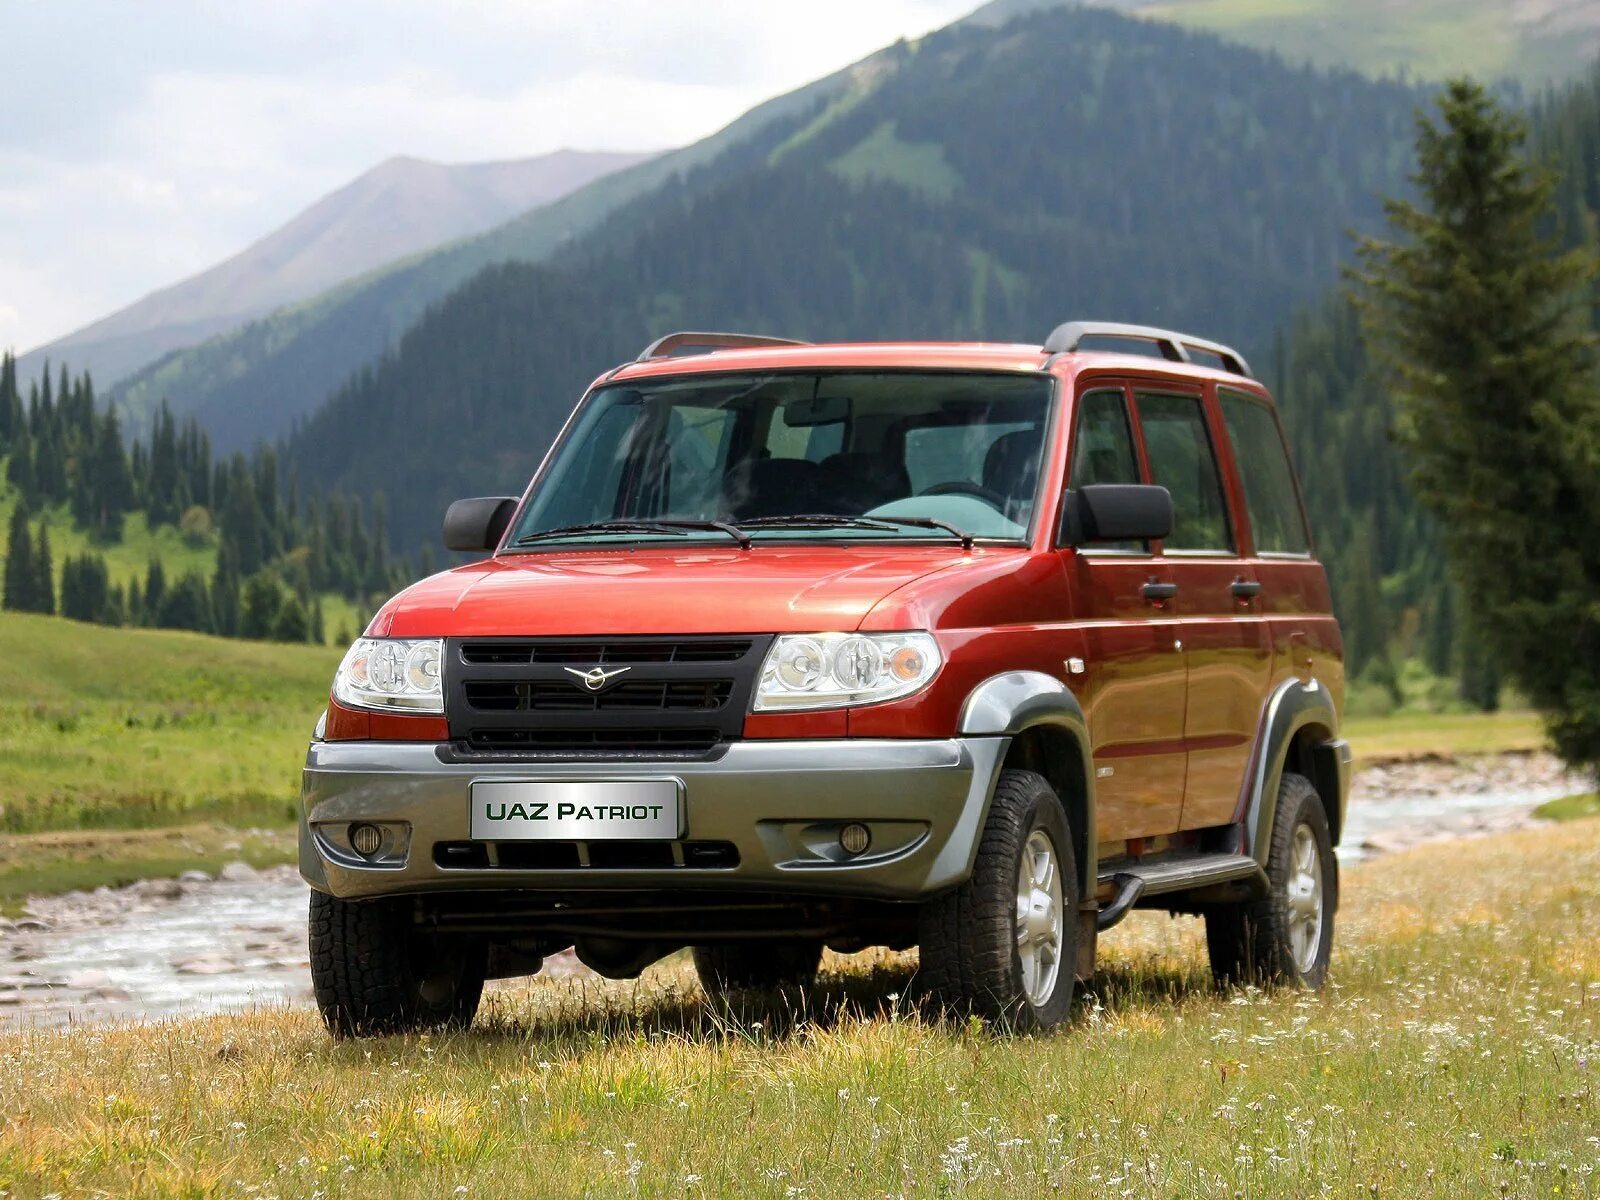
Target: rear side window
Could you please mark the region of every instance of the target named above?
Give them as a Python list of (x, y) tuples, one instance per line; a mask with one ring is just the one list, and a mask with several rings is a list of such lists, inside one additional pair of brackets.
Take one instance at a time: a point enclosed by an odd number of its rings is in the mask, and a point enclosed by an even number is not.
[(1307, 554), (1311, 547), (1286, 448), (1277, 421), (1266, 404), (1240, 393), (1224, 390), (1219, 392), (1219, 401), (1244, 488), (1247, 509), (1258, 554)]
[(1136, 399), (1153, 482), (1170, 490), (1174, 508), (1173, 533), (1162, 543), (1165, 550), (1232, 552), (1233, 544), (1218, 467), (1198, 397), (1142, 394)]

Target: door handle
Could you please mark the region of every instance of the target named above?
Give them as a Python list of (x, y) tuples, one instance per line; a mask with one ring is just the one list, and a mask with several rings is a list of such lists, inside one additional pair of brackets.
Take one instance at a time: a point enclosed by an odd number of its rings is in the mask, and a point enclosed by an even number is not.
[(1149, 581), (1142, 585), (1142, 594), (1145, 600), (1155, 602), (1170, 600), (1177, 595), (1178, 588), (1176, 583), (1155, 581)]
[(1261, 591), (1261, 585), (1259, 581), (1239, 579), (1234, 581), (1231, 586), (1233, 595), (1240, 599), (1250, 599), (1259, 595)]

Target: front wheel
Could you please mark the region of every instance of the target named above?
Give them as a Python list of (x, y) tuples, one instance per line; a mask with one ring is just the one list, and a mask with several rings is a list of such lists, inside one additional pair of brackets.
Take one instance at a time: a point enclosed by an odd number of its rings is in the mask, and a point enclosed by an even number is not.
[(1219, 982), (1283, 983), (1317, 989), (1325, 983), (1331, 952), (1338, 883), (1337, 865), (1325, 808), (1311, 781), (1297, 774), (1285, 773), (1280, 786), (1267, 868), (1269, 890), (1258, 900), (1215, 907), (1206, 913), (1206, 931), (1213, 973)]
[(977, 1014), (992, 1023), (1015, 1030), (1047, 1030), (1064, 1020), (1070, 1012), (1075, 979), (1079, 887), (1069, 826), (1061, 801), (1044, 777), (1030, 771), (1005, 770), (998, 781), (971, 877), (957, 889), (926, 904), (921, 914), (919, 982), (927, 998), (939, 1009)]
[(316, 1001), (329, 1031), (337, 1037), (362, 1037), (468, 1027), (477, 1009), (486, 975), (486, 949), (481, 940), (432, 934), (418, 928), (412, 918), (412, 901), (404, 897), (349, 901), (312, 891), (308, 921), (311, 971)]

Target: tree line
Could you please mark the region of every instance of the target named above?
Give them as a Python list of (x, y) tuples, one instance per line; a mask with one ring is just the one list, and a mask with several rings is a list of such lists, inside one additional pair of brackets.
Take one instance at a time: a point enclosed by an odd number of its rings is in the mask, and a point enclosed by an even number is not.
[[(91, 377), (47, 368), (24, 388), (10, 353), (0, 356), (0, 449), (13, 506), (8, 530), (0, 605), (13, 611), (53, 613), (95, 623), (186, 629), (226, 636), (319, 642), (327, 640), (320, 596), (334, 592), (370, 607), (405, 584), (409, 569), (389, 549), (382, 495), (366, 506), (336, 493), (303, 498), (292, 473), (282, 471), (274, 448), (214, 458), (207, 435), (193, 419), (178, 420), (163, 406), (146, 437), (127, 442), (114, 407), (98, 404)], [(103, 550), (124, 541), (126, 520), (141, 512), (150, 531), (171, 525), (191, 548), (214, 551), (213, 568), (169, 578), (167, 565), (153, 555), (141, 578), (115, 583)], [(52, 519), (86, 533), (91, 547), (64, 559), (58, 573), (49, 533)]]

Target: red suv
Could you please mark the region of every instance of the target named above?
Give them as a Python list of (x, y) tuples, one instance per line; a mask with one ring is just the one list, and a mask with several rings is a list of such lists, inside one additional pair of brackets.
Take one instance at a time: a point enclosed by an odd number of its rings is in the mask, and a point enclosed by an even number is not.
[(461, 500), (445, 516), (446, 545), (492, 556), (419, 582), (388, 602), (342, 661), (304, 770), (300, 868), (311, 885), (311, 960), (318, 1004), (336, 1035), (467, 1024), (486, 978), (528, 974), (568, 946), (596, 972), (624, 978), (687, 946), (707, 992), (809, 980), (825, 948), (920, 947), (919, 986), (934, 1003), (1018, 1028), (1050, 1028), (1069, 1013), (1075, 982), (1093, 974), (1097, 936), (1137, 906), (1204, 915), (1216, 975), (1321, 984), (1328, 966), (1350, 754), (1340, 735), (1342, 645), (1271, 399), (1234, 350), (1182, 334), (1133, 326), (1074, 322), (1037, 345), (809, 344), (746, 335), (673, 334), (595, 381), (522, 497)]

